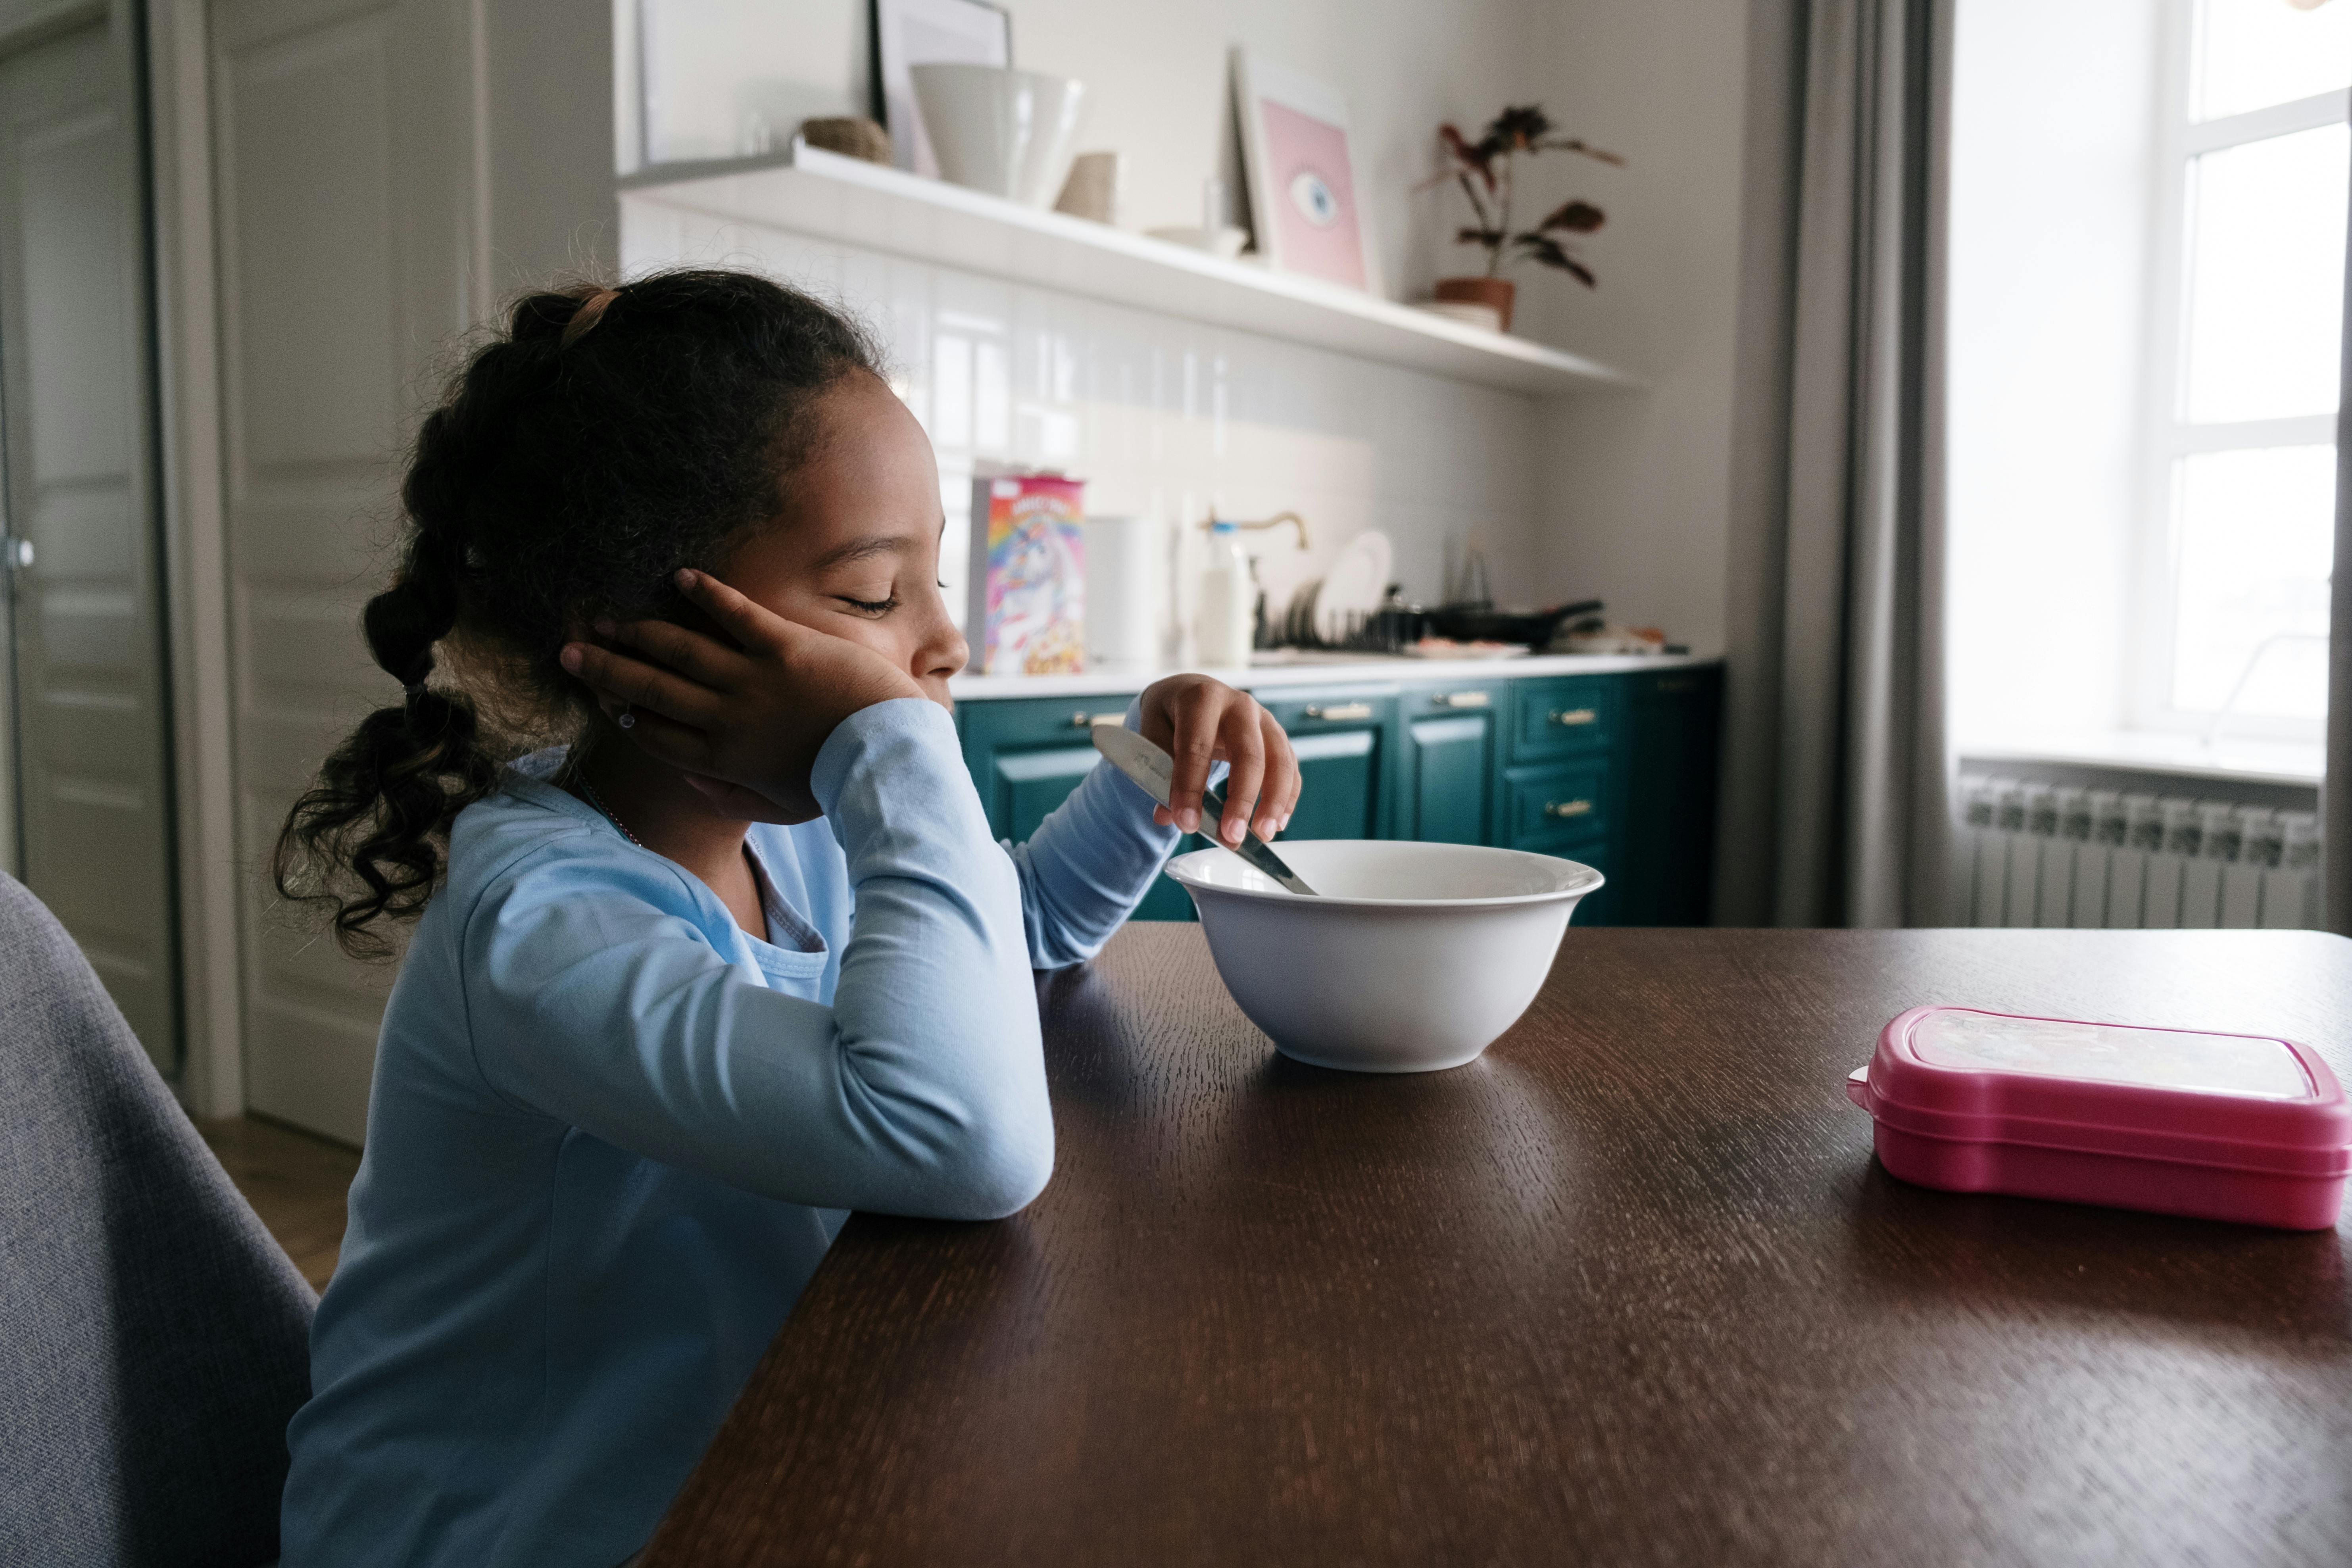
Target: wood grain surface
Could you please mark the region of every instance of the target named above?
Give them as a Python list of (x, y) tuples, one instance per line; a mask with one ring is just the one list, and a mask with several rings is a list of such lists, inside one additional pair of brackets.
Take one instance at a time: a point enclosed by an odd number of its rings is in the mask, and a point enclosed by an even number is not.
[(1444, 1074), (1380, 1079), (1290, 1065), (1236, 1010), (1193, 926), (1130, 925), (1091, 966), (1039, 979), (1060, 1149), (1053, 1185), (1014, 1220), (978, 1226), (853, 1218), (655, 1539), (651, 1564), (2352, 1563), (2352, 1336), (2345, 1231), (2300, 1234), (1904, 1185), (1881, 1172), (1841, 1083), (1896, 1011), (1928, 1001), (2136, 1023), (2289, 1034), (2352, 1079), (2352, 942), (2309, 932), (1571, 931), (1538, 1004), (1479, 1063)]

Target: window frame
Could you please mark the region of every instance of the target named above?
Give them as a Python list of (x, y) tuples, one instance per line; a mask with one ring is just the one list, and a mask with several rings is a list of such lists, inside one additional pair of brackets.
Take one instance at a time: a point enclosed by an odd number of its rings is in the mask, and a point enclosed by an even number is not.
[[(2137, 531), (2126, 698), (2127, 720), (2134, 729), (2177, 732), (2211, 731), (2221, 719), (2215, 711), (2182, 709), (2173, 705), (2179, 524), (2176, 471), (2179, 459), (2192, 454), (2336, 444), (2337, 412), (2228, 423), (2192, 423), (2186, 417), (2190, 205), (2194, 161), (2203, 154), (2352, 120), (2352, 87), (2202, 121), (2194, 119), (2191, 93), (2200, 0), (2167, 0), (2160, 37), (2150, 214), (2147, 340), (2152, 374), (2146, 378)], [(2317, 742), (2325, 721), (2238, 712), (2226, 716), (2226, 732), (2242, 738)]]

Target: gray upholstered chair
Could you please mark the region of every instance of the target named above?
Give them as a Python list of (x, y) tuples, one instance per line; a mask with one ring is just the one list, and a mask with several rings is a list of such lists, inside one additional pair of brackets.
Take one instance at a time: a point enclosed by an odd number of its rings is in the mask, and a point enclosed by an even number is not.
[(308, 1394), (308, 1328), (316, 1300), (180, 1110), (79, 951), (48, 911), (17, 881), (0, 874), (0, 1564), (182, 1564), (251, 1568), (276, 1557), (288, 1421)]

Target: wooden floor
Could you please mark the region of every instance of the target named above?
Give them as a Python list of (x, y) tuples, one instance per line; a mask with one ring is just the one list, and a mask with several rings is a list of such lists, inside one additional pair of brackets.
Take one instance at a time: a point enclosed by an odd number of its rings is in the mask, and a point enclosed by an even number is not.
[(198, 1129), (249, 1204), (313, 1288), (323, 1289), (334, 1268), (345, 1226), (345, 1199), (361, 1156), (354, 1149), (250, 1116), (198, 1121)]

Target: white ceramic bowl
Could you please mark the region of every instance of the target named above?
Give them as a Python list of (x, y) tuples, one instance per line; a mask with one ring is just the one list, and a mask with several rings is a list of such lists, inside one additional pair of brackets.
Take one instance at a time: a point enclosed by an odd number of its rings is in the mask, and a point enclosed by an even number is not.
[(1067, 174), (1084, 109), (1085, 89), (1078, 80), (1010, 68), (962, 64), (922, 64), (909, 68), (925, 130), (947, 181), (1043, 208), (1055, 197)]
[(1278, 841), (1276, 850), (1319, 897), (1294, 896), (1229, 852), (1210, 847), (1176, 858), (1167, 869), (1194, 900), (1216, 966), (1236, 1002), (1286, 1055), (1315, 1066), (1378, 1072), (1440, 1071), (1473, 1060), (1522, 1015), (1543, 984), (1577, 901), (1603, 885), (1601, 873), (1582, 864), (1526, 852), (1469, 846), (1389, 841)]

